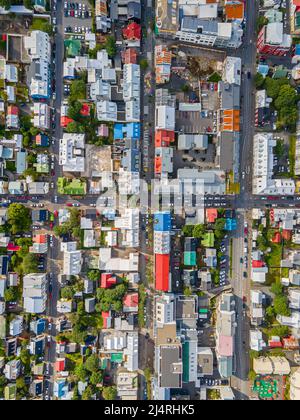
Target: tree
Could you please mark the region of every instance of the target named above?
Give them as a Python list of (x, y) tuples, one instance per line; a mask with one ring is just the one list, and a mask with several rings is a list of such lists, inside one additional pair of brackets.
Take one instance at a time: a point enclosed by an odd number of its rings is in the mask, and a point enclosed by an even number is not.
[(12, 235), (13, 234), (15, 234), (19, 232), (23, 232), (28, 231), (31, 226), (31, 220), (30, 213), (29, 209), (22, 205), (23, 204), (14, 203), (9, 206), (8, 211), (8, 222), (11, 228)]
[(4, 10), (9, 10), (11, 6), (11, 0), (0, 0), (0, 6), (4, 8), (6, 9)]
[(61, 289), (61, 298), (69, 300), (72, 299), (74, 295), (74, 291), (72, 287), (71, 286), (67, 286)]
[(17, 288), (13, 287), (12, 287), (5, 289), (4, 296), (5, 302), (13, 302), (17, 300)]
[(88, 386), (85, 390), (82, 395), (82, 400), (91, 400), (93, 396), (93, 391), (91, 386)]
[(86, 369), (83, 364), (84, 363), (80, 363), (80, 364), (76, 366), (74, 371), (76, 378), (84, 383), (88, 375), (88, 373)]
[(88, 279), (94, 281), (98, 281), (100, 278), (100, 271), (98, 270), (89, 270), (87, 274)]
[(197, 224), (199, 225), (195, 225), (193, 229), (193, 234), (192, 236), (196, 238), (202, 239), (204, 234), (205, 234), (206, 230), (206, 226), (203, 224)]
[(69, 105), (68, 112), (68, 116), (74, 120), (76, 120), (80, 119), (80, 112), (82, 108), (82, 104), (78, 101), (77, 100), (73, 102)]
[(84, 367), (85, 365), (86, 370), (87, 370), (90, 372), (97, 372), (97, 371), (99, 368), (99, 359), (97, 355), (93, 354), (92, 355), (88, 357), (86, 361)]
[(265, 87), (267, 91), (267, 95), (272, 98), (275, 99), (278, 97), (280, 89), (283, 85), (288, 85), (289, 81), (285, 78), (277, 79), (276, 80), (269, 77), (266, 77), (265, 82)]
[(283, 108), (292, 108), (296, 103), (298, 96), (295, 91), (295, 89), (289, 85), (282, 85), (279, 90), (277, 99), (275, 101), (275, 105), (276, 109), (280, 110)]
[(23, 260), (22, 267), (24, 275), (25, 274), (33, 273), (37, 271), (38, 269), (38, 260), (36, 255), (32, 254), (27, 254)]
[(289, 327), (280, 325), (280, 326), (275, 327), (271, 329), (269, 336), (277, 336), (281, 337), (281, 338), (289, 335), (290, 334), (290, 330)]
[(274, 151), (276, 155), (278, 158), (282, 158), (283, 157), (285, 152), (284, 142), (281, 138), (280, 140), (277, 140), (276, 145), (274, 149)]
[(288, 301), (286, 296), (282, 296), (279, 295), (275, 296), (273, 304), (275, 312), (278, 315), (286, 316), (290, 316), (290, 311), (288, 305)]
[(70, 88), (70, 100), (73, 101), (74, 101), (87, 98), (86, 97), (86, 84), (84, 80), (83, 79), (79, 79), (73, 81)]
[(99, 372), (93, 372), (91, 376), (90, 377), (90, 383), (95, 386), (102, 383), (103, 377), (103, 372), (101, 371), (97, 371)]
[(192, 237), (193, 235), (194, 225), (186, 225), (182, 228), (182, 232), (184, 236), (188, 237)]
[(187, 296), (188, 297), (192, 295), (192, 291), (190, 287), (185, 287), (183, 292), (184, 296)]
[(117, 52), (116, 43), (116, 42), (115, 38), (113, 36), (109, 36), (106, 41), (105, 47), (108, 54), (110, 58), (116, 57), (115, 56)]
[(115, 400), (117, 396), (117, 391), (116, 387), (112, 386), (108, 387), (104, 387), (102, 393), (103, 398), (106, 400)]
[(76, 384), (73, 391), (73, 396), (72, 400), (80, 400), (80, 395), (78, 389), (78, 385)]
[(214, 228), (214, 233), (216, 238), (219, 239), (223, 238), (224, 234), (225, 223), (225, 219), (221, 218), (218, 218), (215, 223)]
[(147, 69), (149, 65), (148, 61), (146, 60), (148, 59), (141, 59), (139, 65), (140, 63), (140, 66), (143, 71), (147, 70)]
[(257, 73), (254, 78), (254, 82), (255, 82), (256, 89), (258, 89), (262, 87), (263, 87), (264, 83), (265, 83), (265, 79), (262, 74), (258, 73)]
[(280, 282), (276, 282), (272, 284), (271, 288), (271, 292), (276, 295), (281, 295), (283, 290), (283, 286)]

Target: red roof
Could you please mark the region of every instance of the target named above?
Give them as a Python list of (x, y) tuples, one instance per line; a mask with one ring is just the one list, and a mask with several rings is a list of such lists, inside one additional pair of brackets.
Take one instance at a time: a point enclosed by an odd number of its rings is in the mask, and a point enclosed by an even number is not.
[(174, 142), (175, 140), (175, 133), (174, 131), (166, 130), (156, 130), (155, 135), (155, 147), (169, 147), (171, 142)]
[(140, 40), (141, 38), (141, 26), (138, 24), (134, 22), (130, 24), (125, 28), (123, 30), (123, 35), (125, 39), (132, 40)]
[(281, 234), (278, 232), (276, 232), (272, 240), (272, 242), (277, 244), (281, 243)]
[(271, 339), (268, 343), (269, 347), (274, 348), (282, 348), (283, 346), (281, 342), (279, 341), (271, 341)]
[(56, 361), (55, 366), (56, 372), (57, 370), (59, 372), (64, 371), (65, 367), (65, 359), (60, 359)]
[(21, 248), (22, 247), (12, 244), (14, 243), (9, 243), (7, 247), (7, 250), (10, 251), (16, 252), (20, 250)]
[(101, 278), (101, 288), (105, 288), (106, 289), (111, 287), (117, 283), (117, 280), (115, 276), (114, 276), (110, 273), (102, 273)]
[(156, 290), (161, 291), (168, 292), (169, 290), (169, 276), (170, 262), (170, 258), (169, 254), (156, 254), (155, 257), (155, 268), (156, 286)]
[(103, 324), (103, 328), (108, 328), (108, 320), (111, 316), (111, 312), (109, 311), (106, 312), (102, 311)]
[(255, 268), (260, 268), (264, 266), (264, 265), (263, 261), (259, 261), (255, 260), (252, 262), (252, 267)]
[(90, 114), (90, 106), (86, 103), (85, 102), (82, 106), (81, 111), (80, 109), (80, 114), (85, 117), (86, 116), (87, 118)]
[(125, 296), (123, 300), (123, 305), (128, 306), (126, 307), (130, 307), (137, 308), (138, 307), (139, 299), (138, 293), (130, 293)]
[(61, 127), (65, 127), (64, 128), (68, 126), (70, 123), (74, 122), (74, 120), (66, 116), (62, 116), (60, 121)]
[(19, 115), (19, 110), (17, 106), (8, 106), (8, 111), (7, 109), (8, 115)]
[(128, 48), (122, 55), (122, 57), (124, 64), (136, 64), (137, 62), (137, 52), (136, 50), (132, 48)]

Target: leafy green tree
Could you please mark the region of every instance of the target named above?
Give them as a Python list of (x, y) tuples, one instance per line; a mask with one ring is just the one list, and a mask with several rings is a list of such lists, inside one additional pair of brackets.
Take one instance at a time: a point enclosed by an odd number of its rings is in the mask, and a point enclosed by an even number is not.
[(261, 75), (263, 74), (257, 73), (254, 78), (255, 85), (257, 89), (262, 88), (265, 82), (265, 78)]
[(276, 79), (276, 80), (269, 77), (266, 77), (265, 82), (265, 87), (267, 91), (268, 96), (274, 99), (275, 99), (278, 97), (280, 90), (283, 85), (288, 85), (289, 83), (288, 79), (284, 78), (280, 79)]
[(61, 289), (61, 298), (66, 299), (72, 299), (74, 295), (74, 291), (72, 287), (71, 286), (67, 286)]
[(28, 9), (32, 9), (33, 7), (32, 0), (23, 0), (24, 6)]
[(103, 398), (106, 400), (115, 400), (117, 396), (117, 391), (116, 387), (112, 386), (108, 387), (104, 387), (102, 393)]
[(17, 288), (13, 287), (9, 287), (11, 288), (7, 288), (4, 293), (4, 298), (6, 302), (13, 302), (17, 300)]
[(290, 316), (290, 311), (288, 305), (288, 301), (286, 296), (282, 296), (278, 295), (276, 296), (275, 296), (273, 304), (274, 308), (275, 311), (277, 315), (288, 316)]
[(22, 267), (24, 275), (25, 274), (33, 273), (37, 271), (38, 269), (38, 263), (37, 256), (33, 254), (27, 254), (23, 260)]
[(74, 101), (73, 103), (69, 105), (68, 112), (68, 116), (74, 120), (76, 120), (80, 119), (80, 112), (82, 108), (82, 104), (78, 101)]
[(97, 281), (100, 279), (100, 271), (98, 270), (89, 270), (87, 274), (88, 279), (96, 282)]
[(194, 225), (185, 225), (182, 229), (183, 235), (187, 237), (192, 237), (193, 235)]
[(9, 206), (8, 211), (8, 222), (11, 227), (11, 231), (13, 235), (19, 232), (24, 232), (28, 231), (31, 226), (31, 220), (30, 213), (29, 209), (22, 205), (23, 204), (14, 203)]
[(298, 96), (296, 93), (294, 88), (289, 85), (284, 85), (280, 87), (277, 99), (275, 101), (275, 108), (279, 110), (283, 108), (289, 108), (293, 107), (296, 103)]
[(85, 99), (86, 97), (86, 84), (84, 80), (83, 79), (79, 79), (73, 81), (70, 88), (70, 100), (76, 100)]
[(93, 391), (91, 386), (88, 386), (85, 390), (82, 395), (82, 400), (87, 401), (87, 400), (91, 400), (93, 396)]
[(203, 224), (197, 224), (199, 225), (195, 225), (193, 229), (193, 234), (192, 236), (196, 238), (202, 239), (204, 234), (205, 234), (206, 230), (206, 226)]
[(4, 8), (6, 9), (4, 10), (9, 10), (11, 6), (11, 0), (0, 0), (0, 6)]
[(114, 58), (117, 52), (116, 43), (116, 41), (114, 37), (113, 36), (109, 36), (106, 41), (105, 47), (108, 54), (110, 58)]
[(73, 391), (73, 398), (71, 399), (76, 400), (80, 400), (80, 395), (78, 389), (78, 385), (76, 384)]
[(283, 290), (283, 286), (280, 282), (276, 282), (272, 284), (271, 288), (271, 292), (275, 294), (276, 295), (282, 295)]
[(90, 372), (96, 372), (99, 368), (99, 359), (97, 355), (93, 354), (92, 355), (88, 357), (86, 361), (84, 367), (85, 365), (86, 370), (87, 370)]
[(83, 363), (81, 363), (76, 366), (74, 371), (75, 375), (79, 381), (85, 382), (88, 375), (88, 373)]
[(143, 71), (147, 70), (147, 69), (149, 65), (148, 61), (146, 60), (148, 59), (141, 59), (139, 63), (141, 68)]
[(282, 158), (283, 157), (285, 152), (284, 141), (280, 139), (281, 140), (277, 140), (276, 145), (274, 149), (274, 151), (276, 155), (278, 158)]
[(93, 372), (91, 376), (90, 377), (90, 383), (95, 386), (102, 383), (103, 377), (103, 372), (101, 371), (97, 371), (99, 372)]

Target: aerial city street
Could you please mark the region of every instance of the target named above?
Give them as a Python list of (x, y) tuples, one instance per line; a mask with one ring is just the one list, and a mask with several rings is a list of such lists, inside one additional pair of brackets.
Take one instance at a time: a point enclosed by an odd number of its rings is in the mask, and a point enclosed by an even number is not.
[(275, 400), (300, 400), (300, 0), (0, 0), (0, 400), (70, 400), (125, 401)]

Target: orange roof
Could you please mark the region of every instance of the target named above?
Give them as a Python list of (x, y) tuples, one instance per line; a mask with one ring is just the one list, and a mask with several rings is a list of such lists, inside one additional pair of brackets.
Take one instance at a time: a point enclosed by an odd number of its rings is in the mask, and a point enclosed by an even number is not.
[(207, 210), (206, 208), (206, 218), (209, 223), (214, 223), (218, 216), (218, 212), (217, 209), (212, 208), (208, 208)]
[(169, 147), (170, 143), (175, 141), (175, 133), (174, 131), (166, 130), (156, 130), (155, 135), (155, 147)]
[(160, 174), (162, 171), (162, 158), (160, 157), (155, 157), (155, 162), (154, 166), (155, 168), (155, 172), (156, 174)]
[(47, 243), (47, 235), (45, 234), (38, 234), (34, 236), (34, 242), (39, 244), (43, 244)]
[(244, 15), (244, 7), (243, 3), (227, 3), (225, 6), (225, 12), (227, 19), (243, 19)]
[(240, 131), (240, 111), (238, 110), (224, 110), (223, 113), (223, 131)]
[(62, 116), (60, 121), (61, 123), (61, 127), (65, 127), (64, 128), (68, 126), (68, 125), (74, 121), (74, 120), (66, 116)]
[(130, 48), (126, 50), (122, 55), (123, 62), (126, 64), (136, 64), (137, 62), (137, 52), (135, 49), (131, 48)]
[(284, 240), (288, 241), (290, 240), (292, 236), (292, 232), (289, 230), (284, 229), (282, 232), (282, 236)]
[(281, 241), (281, 234), (278, 232), (276, 232), (272, 240), (273, 243), (279, 244)]

